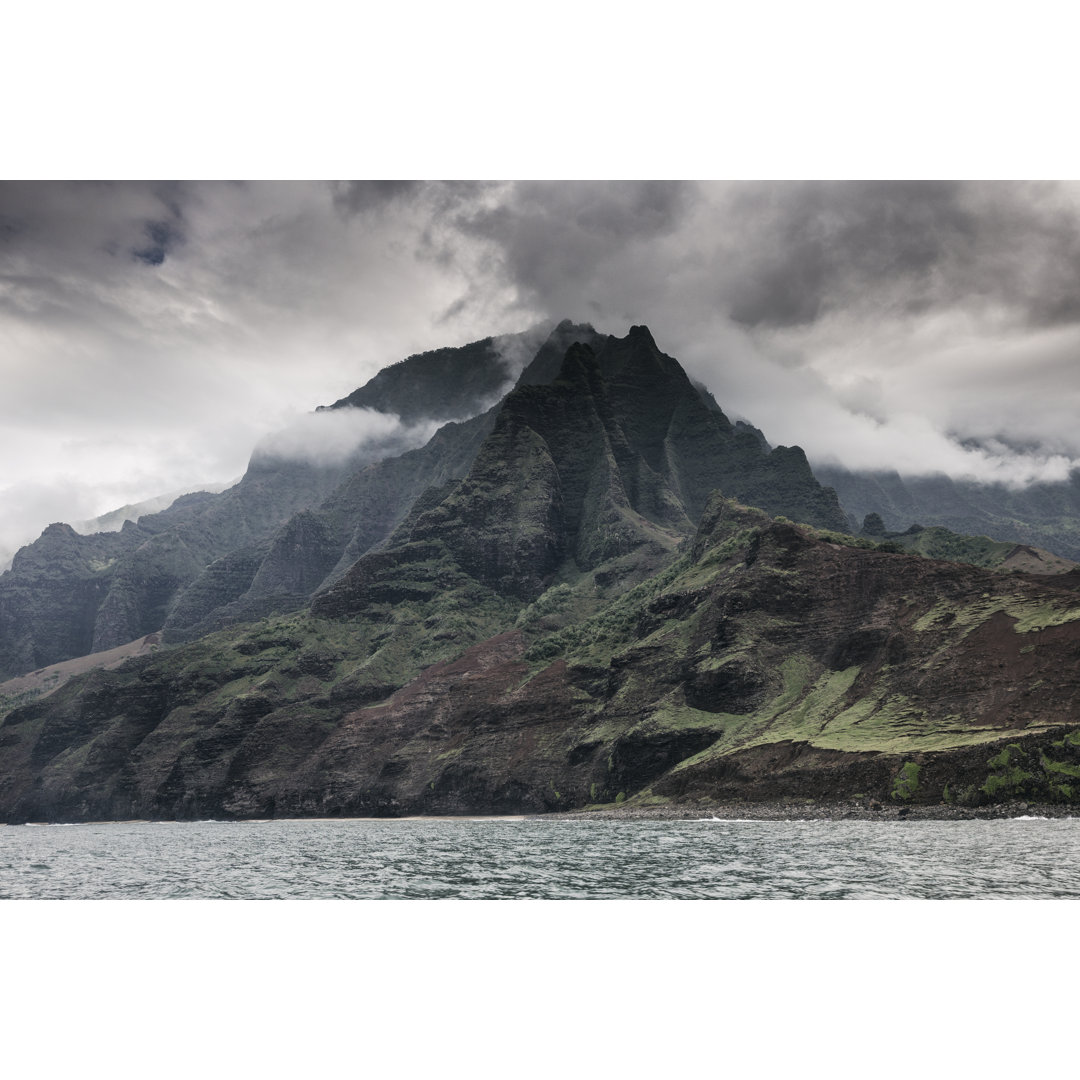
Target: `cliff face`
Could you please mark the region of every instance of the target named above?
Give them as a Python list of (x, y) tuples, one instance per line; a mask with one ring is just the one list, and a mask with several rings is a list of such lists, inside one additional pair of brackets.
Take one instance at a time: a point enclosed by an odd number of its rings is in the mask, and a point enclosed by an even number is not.
[(1073, 574), (1042, 580), (854, 546), (716, 496), (687, 551), (628, 590), (612, 586), (607, 567), (553, 588), (529, 606), (503, 599), (448, 569), (444, 589), (385, 602), (372, 593), (365, 611), (342, 620), (301, 613), (229, 631), (69, 683), (52, 696), (10, 712), (0, 727), (0, 811), (7, 820), (541, 811), (610, 802), (644, 803), (860, 797), (905, 804), (947, 801), (976, 805), (1010, 797), (1080, 804), (1080, 592)]
[(66, 524), (50, 524), (35, 544), (22, 549), (14, 557), (12, 569), (0, 577), (0, 675), (22, 673), (62, 659), (92, 652), (97, 611), (108, 591), (112, 567), (120, 555), (133, 549), (137, 542), (131, 531), (107, 534), (101, 542), (89, 544)]

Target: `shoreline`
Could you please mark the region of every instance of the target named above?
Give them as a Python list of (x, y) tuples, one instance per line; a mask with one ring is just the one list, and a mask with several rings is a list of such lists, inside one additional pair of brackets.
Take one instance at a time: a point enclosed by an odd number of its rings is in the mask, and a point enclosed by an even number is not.
[(83, 821), (48, 821), (0, 822), (0, 827), (68, 827), (102, 825), (140, 825), (243, 824), (248, 825), (290, 822), (304, 823), (377, 822), (415, 821), (519, 821), (548, 815), (510, 814), (478, 814), (374, 816), (267, 817), (251, 818), (174, 818), (98, 819)]
[(829, 803), (786, 802), (782, 803), (731, 803), (706, 806), (615, 806), (556, 813), (530, 815), (530, 820), (592, 821), (616, 820), (665, 821), (683, 820), (704, 821), (794, 821), (947, 821), (1045, 819), (1071, 819), (1080, 815), (1077, 807), (1032, 803), (1010, 803), (979, 807), (959, 807), (946, 804), (908, 806), (904, 805), (868, 804), (860, 801)]
[(907, 806), (858, 801), (826, 803), (793, 800), (774, 803), (727, 803), (708, 805), (657, 805), (653, 806), (609, 805), (566, 811), (539, 813), (493, 814), (413, 815), (392, 816), (170, 819), (108, 819), (69, 822), (61, 821), (0, 822), (0, 827), (66, 827), (96, 825), (234, 824), (379, 822), (438, 822), (647, 821), (884, 821), (888, 822), (1053, 819), (1063, 820), (1080, 818), (1080, 807), (1034, 803), (1009, 803), (977, 807), (959, 807), (946, 804)]

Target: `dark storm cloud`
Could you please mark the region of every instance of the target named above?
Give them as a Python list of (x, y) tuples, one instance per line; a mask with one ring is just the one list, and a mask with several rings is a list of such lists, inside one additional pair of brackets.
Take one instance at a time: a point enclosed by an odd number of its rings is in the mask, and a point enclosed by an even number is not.
[(339, 211), (349, 215), (353, 215), (380, 208), (395, 201), (415, 194), (423, 185), (423, 181), (386, 179), (386, 180), (346, 181), (336, 182), (331, 185), (333, 202)]
[(809, 183), (796, 185), (758, 184), (736, 187), (731, 196), (731, 217), (735, 230), (735, 245), (742, 272), (734, 281), (727, 302), (732, 319), (746, 325), (791, 326), (814, 321), (831, 302), (846, 294), (850, 283), (857, 280), (864, 288), (903, 277), (918, 287), (946, 249), (970, 240), (972, 219), (956, 206), (956, 185), (936, 183), (915, 184)]
[(146, 222), (143, 228), (147, 243), (132, 252), (134, 257), (149, 266), (160, 266), (165, 260), (185, 239), (183, 202), (188, 194), (187, 186), (179, 182), (161, 182), (152, 185), (153, 195), (161, 204), (166, 214)]
[[(656, 180), (652, 182), (519, 182), (503, 186), (492, 199), (470, 191), (456, 202), (427, 200), (426, 212), (442, 225), (424, 253), (444, 265), (453, 264), (461, 240), (480, 239), (488, 244), (502, 280), (516, 290), (520, 305), (554, 318), (578, 311), (619, 318), (663, 305), (665, 293), (677, 279), (685, 303), (712, 310), (747, 328), (805, 328), (837, 313), (919, 318), (940, 310), (1000, 308), (1013, 321), (1032, 329), (1080, 323), (1080, 223), (1075, 194), (1050, 183), (929, 181), (761, 182), (714, 184)], [(648, 246), (653, 258), (634, 260)]]
[(183, 206), (188, 186), (178, 183), (136, 182), (55, 182), (0, 182), (0, 281), (15, 276), (15, 265), (27, 264), (63, 280), (86, 270), (93, 264), (96, 278), (109, 273), (109, 266), (100, 256), (123, 256), (150, 266), (159, 266), (184, 238)]
[(424, 214), (452, 214), (486, 191), (501, 186), (495, 181), (452, 181), (390, 180), (339, 181), (329, 183), (334, 208), (347, 217), (395, 208), (410, 207)]
[(721, 299), (735, 321), (744, 325), (782, 327), (808, 324), (833, 311), (875, 304), (916, 315), (940, 307), (993, 303), (1013, 309), (1028, 326), (1048, 326), (1080, 320), (1080, 225), (1074, 205), (1062, 200), (1053, 185), (943, 182), (822, 182), (735, 185), (729, 192), (729, 214), (734, 233), (725, 245), (743, 270)]
[[(519, 182), (510, 186), (497, 204), (459, 213), (454, 224), (467, 236), (479, 237), (493, 244), (499, 253), (502, 269), (517, 289), (523, 304), (539, 305), (554, 317), (566, 314), (558, 305), (571, 303), (568, 292), (613, 264), (629, 245), (666, 236), (676, 230), (697, 198), (696, 185), (675, 181), (642, 181), (606, 182), (584, 181), (576, 182)], [(591, 296), (576, 297), (573, 306), (596, 301)]]

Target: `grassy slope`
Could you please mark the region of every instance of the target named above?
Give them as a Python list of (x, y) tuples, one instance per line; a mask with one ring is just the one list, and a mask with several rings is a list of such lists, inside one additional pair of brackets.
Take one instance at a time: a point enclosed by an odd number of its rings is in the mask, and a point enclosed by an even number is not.
[[(893, 755), (910, 755), (997, 743), (1009, 732), (998, 715), (988, 721), (972, 710), (951, 713), (932, 697), (910, 691), (912, 664), (852, 664), (836, 668), (823, 661), (819, 643), (809, 642), (807, 652), (788, 643), (799, 638), (801, 619), (783, 611), (751, 610), (741, 618), (737, 639), (717, 650), (709, 624), (716, 619), (717, 607), (704, 603), (684, 617), (664, 621), (649, 633), (649, 611), (680, 606), (703, 590), (736, 591), (745, 575), (746, 550), (769, 524), (764, 514), (728, 503), (731, 523), (712, 537), (714, 545), (697, 558), (687, 555), (589, 620), (574, 623), (534, 641), (525, 656), (535, 663), (562, 659), (574, 670), (630, 669), (631, 673), (612, 700), (597, 707), (592, 724), (580, 732), (580, 741), (694, 731), (715, 735), (707, 748), (675, 765), (676, 771), (787, 740), (826, 750)], [(1080, 624), (1080, 595), (1034, 595), (1003, 580), (997, 591), (941, 600), (931, 591), (919, 597), (897, 597), (889, 623), (924, 641), (917, 666), (932, 670), (937, 657), (957, 648), (969, 635), (1000, 615), (1009, 621), (1020, 654), (1034, 653), (1041, 630)], [(658, 697), (657, 665), (633, 670), (633, 659), (649, 653), (664, 656), (694, 677), (710, 671), (738, 670), (748, 660), (769, 668), (764, 690), (752, 708), (731, 712), (693, 707), (677, 679)], [(882, 554), (873, 542), (801, 528), (801, 534), (881, 560)], [(1016, 729), (1026, 734), (1056, 730), (1064, 717), (1057, 713), (1046, 718), (1018, 719)], [(771, 565), (759, 568), (757, 587), (771, 577), (782, 591), (799, 572)], [(1065, 773), (1074, 766), (1054, 759), (1054, 750), (1043, 750), (1044, 774)], [(535, 609), (555, 602), (555, 593), (540, 598)], [(637, 710), (638, 719), (627, 727), (625, 713)], [(1068, 750), (1076, 741), (1055, 741), (1052, 746)], [(1071, 799), (1069, 787), (1056, 787), (1056, 793)], [(782, 648), (769, 648), (770, 638), (785, 641)]]
[(1078, 565), (1070, 560), (1041, 549), (1006, 541), (995, 540), (985, 535), (971, 536), (954, 532), (942, 526), (932, 526), (901, 533), (886, 533), (881, 539), (886, 545), (928, 558), (962, 562), (988, 569), (1007, 571), (1015, 570), (1038, 574), (1057, 574), (1067, 572)]

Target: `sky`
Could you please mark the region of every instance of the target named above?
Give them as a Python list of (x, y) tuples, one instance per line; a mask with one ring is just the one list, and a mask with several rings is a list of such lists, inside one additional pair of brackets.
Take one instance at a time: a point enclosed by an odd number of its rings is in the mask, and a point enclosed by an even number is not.
[(252, 448), (271, 432), (291, 432), (282, 445), (340, 453), (355, 441), (388, 436), (386, 419), (363, 415), (331, 429), (304, 415), (347, 394), (385, 366), (416, 352), (572, 318), (618, 336), (644, 322), (662, 347), (709, 387), (728, 414), (754, 421), (774, 444), (802, 445), (812, 462), (949, 474), (1014, 484), (1063, 479), (1080, 461), (1080, 185), (1067, 183), (927, 181), (618, 181), (100, 182), (0, 182), (0, 498), (7, 546), (27, 540), (52, 520), (78, 521), (159, 494), (228, 482), (242, 474)]

